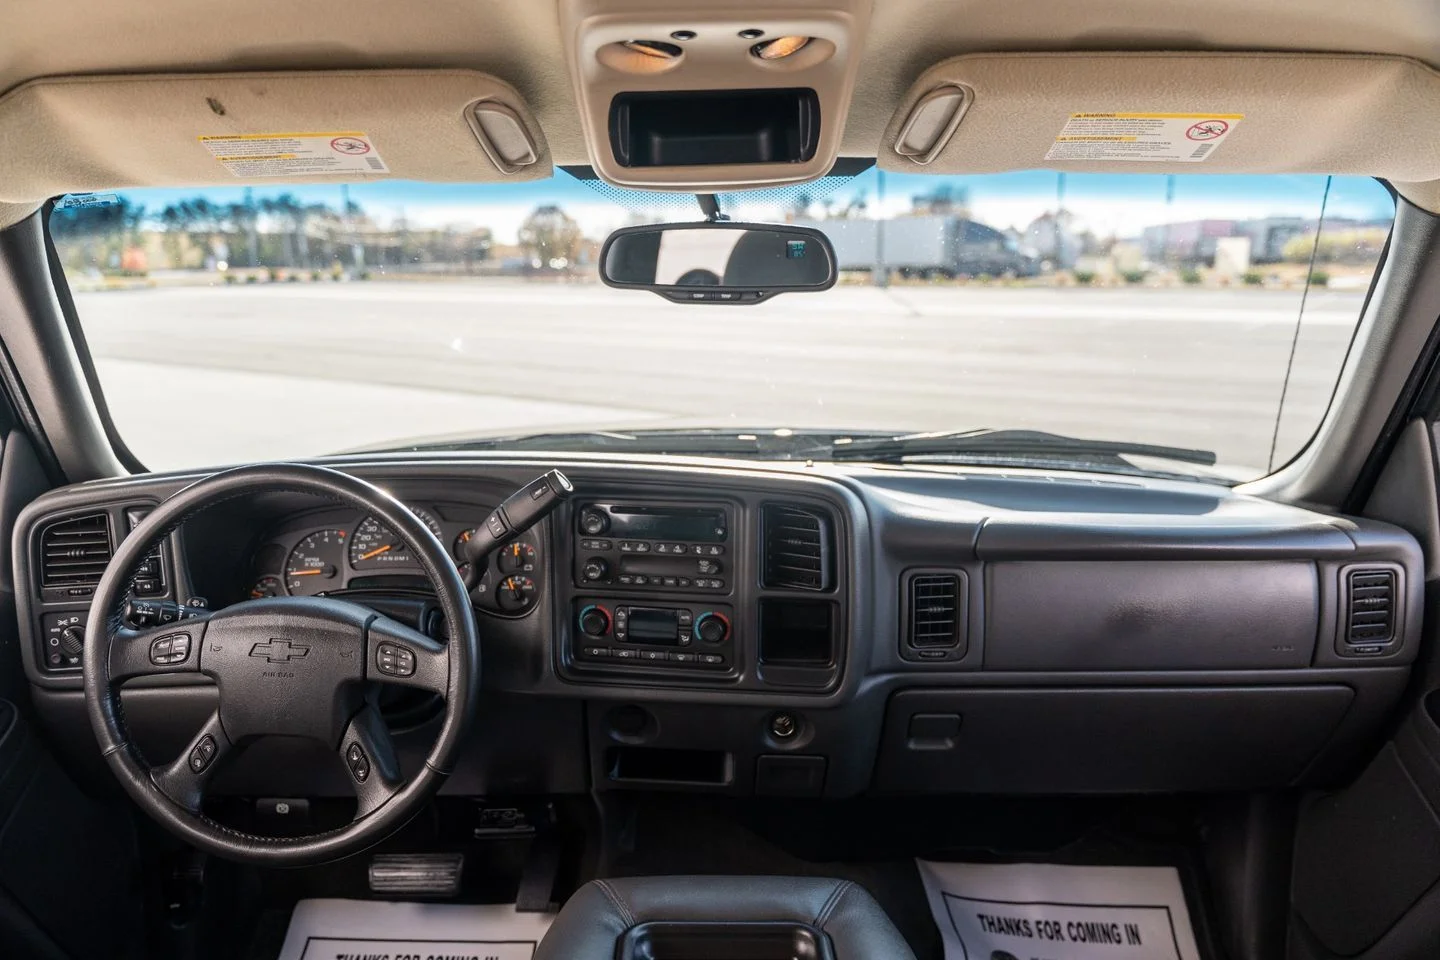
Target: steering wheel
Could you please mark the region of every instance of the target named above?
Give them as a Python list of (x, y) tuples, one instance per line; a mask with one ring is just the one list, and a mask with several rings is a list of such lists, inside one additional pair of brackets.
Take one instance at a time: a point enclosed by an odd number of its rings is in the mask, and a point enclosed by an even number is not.
[[(193, 846), (226, 858), (272, 866), (297, 866), (335, 860), (372, 846), (405, 824), (437, 790), (451, 769), (463, 735), (472, 720), (480, 683), (479, 640), (469, 596), (445, 549), (421, 521), (392, 496), (364, 481), (327, 468), (294, 464), (244, 466), (199, 480), (158, 505), (122, 542), (95, 591), (84, 642), (83, 674), (88, 716), (103, 754), (128, 794), (149, 816)], [(138, 566), (159, 542), (201, 511), (241, 496), (276, 492), (312, 493), (371, 513), (407, 542), (433, 585), (450, 630), (448, 645), (357, 604), (324, 597), (277, 597), (246, 601), (140, 631), (126, 626), (121, 615)], [(250, 834), (221, 825), (201, 811), (207, 784), (245, 742), (270, 734), (316, 739), (335, 752), (357, 795), (357, 815), (347, 826), (321, 833), (281, 838)], [(135, 677), (177, 674), (208, 676), (217, 686), (219, 706), (172, 764), (152, 767), (136, 749), (123, 720), (120, 685)], [(366, 697), (366, 681), (398, 684), (432, 692), (444, 699), (443, 722), (432, 749), (407, 782), (402, 778), (390, 736), (372, 699)]]

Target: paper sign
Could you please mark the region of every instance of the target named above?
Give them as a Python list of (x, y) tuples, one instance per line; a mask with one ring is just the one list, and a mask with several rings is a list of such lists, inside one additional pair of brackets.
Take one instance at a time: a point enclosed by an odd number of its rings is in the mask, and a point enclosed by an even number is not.
[(1159, 162), (1203, 162), (1226, 139), (1244, 117), (1240, 114), (1147, 113), (1072, 113), (1045, 156), (1045, 160), (1077, 160)]
[(372, 940), (330, 938), (311, 938), (304, 946), (300, 955), (303, 960), (531, 960), (536, 946), (534, 942), (446, 941), (398, 939)]
[(1200, 960), (1177, 872), (1169, 867), (1081, 867), (1044, 864), (1001, 865), (918, 862), (930, 904), (944, 942), (946, 960)]
[(205, 136), (197, 138), (207, 151), (238, 178), (248, 178), (363, 173), (372, 174), (389, 172), (372, 141), (362, 131)]
[(437, 960), (531, 960), (553, 917), (549, 913), (519, 913), (513, 905), (468, 905), (316, 899), (301, 901), (294, 910), (278, 960)]

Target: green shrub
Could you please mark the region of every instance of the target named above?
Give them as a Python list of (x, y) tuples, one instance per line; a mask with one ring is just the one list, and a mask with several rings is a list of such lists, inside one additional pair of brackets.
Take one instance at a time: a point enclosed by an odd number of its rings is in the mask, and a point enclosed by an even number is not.
[(1095, 272), (1083, 270), (1076, 270), (1073, 275), (1077, 284), (1082, 285), (1090, 285), (1095, 280), (1096, 276)]
[(1248, 286), (1258, 286), (1263, 284), (1264, 280), (1263, 274), (1258, 271), (1251, 270), (1244, 273), (1241, 278), (1243, 283)]
[(1310, 285), (1322, 287), (1328, 285), (1330, 278), (1329, 272), (1321, 270), (1310, 271), (1309, 280)]
[(224, 284), (231, 285), (238, 283), (238, 278), (235, 274), (226, 272), (223, 277)]
[(1198, 270), (1192, 268), (1188, 268), (1180, 271), (1180, 279), (1183, 284), (1188, 285), (1199, 285), (1202, 281), (1202, 277)]
[(247, 274), (244, 282), (247, 284), (254, 284), (258, 282), (258, 277), (254, 274)]
[(1139, 270), (1123, 271), (1121, 276), (1125, 283), (1130, 284), (1137, 284), (1141, 283), (1145, 280), (1147, 275), (1145, 271)]

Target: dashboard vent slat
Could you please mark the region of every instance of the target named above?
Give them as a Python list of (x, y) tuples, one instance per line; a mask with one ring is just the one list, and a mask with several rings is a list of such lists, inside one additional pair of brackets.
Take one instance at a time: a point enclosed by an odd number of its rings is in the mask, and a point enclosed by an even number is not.
[(960, 643), (960, 607), (961, 597), (959, 576), (951, 574), (916, 574), (909, 580), (907, 597), (909, 616), (905, 641), (911, 649), (919, 650), (955, 648)]
[(110, 561), (112, 554), (108, 514), (99, 513), (72, 518), (53, 523), (44, 529), (41, 536), (41, 564), (43, 585), (47, 587), (60, 587), (90, 585), (98, 583)]
[(833, 574), (831, 524), (829, 516), (822, 510), (781, 505), (766, 505), (762, 513), (763, 561), (763, 583), (767, 588), (821, 591), (831, 589)]
[(1350, 573), (1348, 579), (1348, 606), (1347, 621), (1344, 626), (1346, 643), (1356, 646), (1382, 645), (1394, 641), (1395, 632), (1396, 574), (1391, 570), (1357, 570)]

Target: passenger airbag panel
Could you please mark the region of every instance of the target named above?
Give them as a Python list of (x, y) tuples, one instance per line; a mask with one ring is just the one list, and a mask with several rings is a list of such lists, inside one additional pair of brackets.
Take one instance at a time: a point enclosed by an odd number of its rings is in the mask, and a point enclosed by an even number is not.
[(993, 563), (987, 566), (985, 665), (986, 670), (1050, 670), (1061, 671), (1302, 668), (1311, 665), (1321, 612), (1316, 565), (1303, 561), (1253, 562), (1184, 561), (1146, 562), (1061, 561)]

